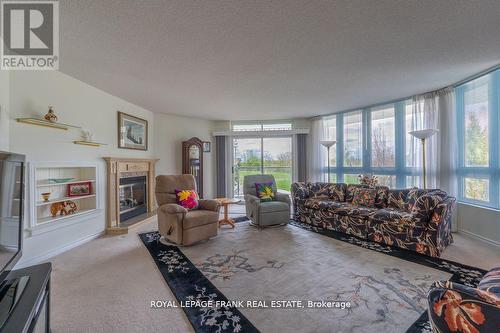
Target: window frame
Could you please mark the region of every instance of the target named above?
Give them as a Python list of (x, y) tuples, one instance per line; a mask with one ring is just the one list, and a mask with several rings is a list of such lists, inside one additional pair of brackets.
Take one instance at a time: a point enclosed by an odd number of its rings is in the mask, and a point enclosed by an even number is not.
[[(337, 183), (344, 183), (344, 174), (360, 174), (369, 173), (382, 176), (396, 176), (395, 188), (402, 188), (406, 187), (406, 176), (412, 176), (419, 175), (415, 167), (406, 167), (405, 161), (406, 143), (405, 145), (407, 132), (405, 120), (406, 114), (406, 104), (413, 102), (410, 100), (403, 100), (397, 102), (374, 106), (358, 110), (353, 110), (337, 113), (335, 114), (336, 134), (336, 138), (327, 138), (337, 141), (336, 148), (336, 166), (330, 166), (331, 175), (335, 175)], [(371, 137), (372, 123), (372, 113), (388, 107), (394, 108), (395, 160), (395, 165), (390, 167), (374, 167), (371, 165), (372, 161)], [(344, 165), (344, 117), (355, 112), (361, 112), (362, 116), (362, 167), (348, 167)], [(327, 165), (324, 165), (323, 174), (328, 174)]]
[[(500, 123), (500, 70), (497, 70), (487, 75), (488, 89), (488, 145), (489, 161), (488, 166), (478, 167), (474, 167), (466, 166), (465, 161), (465, 93), (475, 88), (468, 82), (463, 84), (455, 88), (457, 119), (458, 145), (458, 166), (457, 171), (458, 193), (458, 201), (494, 209), (500, 209), (500, 135), (498, 131)], [(488, 179), (489, 185), (488, 201), (477, 200), (465, 197), (465, 178)], [(484, 76), (476, 79), (484, 79)]]

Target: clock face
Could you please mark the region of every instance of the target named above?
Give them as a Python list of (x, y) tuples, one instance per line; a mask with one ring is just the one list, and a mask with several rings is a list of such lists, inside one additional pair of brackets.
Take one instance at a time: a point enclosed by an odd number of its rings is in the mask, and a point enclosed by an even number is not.
[(192, 159), (199, 159), (200, 157), (200, 151), (199, 147), (195, 145), (191, 145), (189, 148), (189, 158)]

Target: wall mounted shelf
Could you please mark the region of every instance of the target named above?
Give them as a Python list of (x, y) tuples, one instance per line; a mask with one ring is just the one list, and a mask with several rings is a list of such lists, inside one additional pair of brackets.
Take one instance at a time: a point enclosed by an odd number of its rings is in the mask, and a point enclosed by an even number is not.
[(107, 144), (95, 142), (85, 141), (74, 141), (74, 144), (85, 145), (87, 146), (98, 147), (105, 145), (107, 145)]
[(39, 126), (54, 128), (63, 130), (67, 130), (70, 128), (80, 128), (82, 127), (67, 124), (54, 122), (50, 122), (46, 120), (37, 118), (16, 118), (17, 122), (34, 125)]

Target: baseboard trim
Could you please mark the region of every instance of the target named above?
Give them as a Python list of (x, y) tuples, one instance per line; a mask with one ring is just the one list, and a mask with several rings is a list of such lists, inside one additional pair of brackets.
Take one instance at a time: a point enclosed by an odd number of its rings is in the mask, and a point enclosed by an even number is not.
[(27, 260), (28, 261), (20, 261), (13, 269), (18, 269), (37, 264), (47, 260), (59, 254), (63, 253), (93, 240), (105, 234), (105, 231), (101, 231), (94, 234), (83, 238), (60, 247), (52, 250), (40, 255)]
[(461, 233), (465, 234), (472, 237), (485, 242), (489, 244), (494, 245), (500, 247), (500, 242), (495, 241), (487, 238), (483, 236), (478, 235), (469, 231), (461, 229), (458, 229), (458, 232)]

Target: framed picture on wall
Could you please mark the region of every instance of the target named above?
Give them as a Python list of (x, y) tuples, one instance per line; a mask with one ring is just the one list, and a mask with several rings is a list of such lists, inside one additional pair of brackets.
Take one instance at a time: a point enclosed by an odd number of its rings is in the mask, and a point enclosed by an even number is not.
[(211, 142), (203, 142), (203, 152), (210, 152), (211, 150)]
[(141, 150), (148, 150), (148, 124), (147, 120), (136, 117), (122, 112), (118, 112), (118, 148)]

